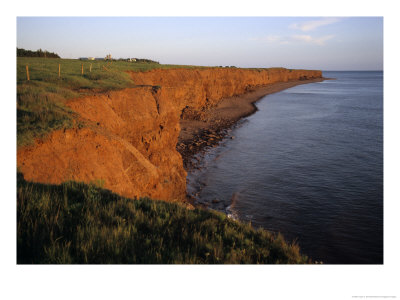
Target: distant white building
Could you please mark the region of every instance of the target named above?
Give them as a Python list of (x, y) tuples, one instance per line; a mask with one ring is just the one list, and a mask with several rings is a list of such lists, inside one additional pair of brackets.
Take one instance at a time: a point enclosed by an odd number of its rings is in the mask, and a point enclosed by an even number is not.
[(87, 57), (89, 58), (87, 59), (92, 61), (96, 59), (93, 57)]

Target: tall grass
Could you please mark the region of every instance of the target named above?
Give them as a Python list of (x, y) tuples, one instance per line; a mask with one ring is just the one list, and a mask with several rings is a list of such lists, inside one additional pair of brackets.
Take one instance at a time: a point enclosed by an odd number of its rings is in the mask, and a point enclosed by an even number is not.
[(73, 123), (73, 112), (65, 106), (65, 99), (76, 96), (74, 92), (64, 88), (50, 85), (46, 83), (38, 82), (31, 82), (29, 83), (21, 83), (17, 88), (17, 140), (18, 146), (23, 146), (32, 142), (35, 138), (42, 137), (53, 130), (72, 127)]
[(229, 219), (223, 214), (199, 209), (189, 210), (179, 205), (144, 198), (136, 200), (121, 197), (93, 184), (87, 185), (82, 183), (70, 182), (59, 185), (46, 185), (25, 181), (22, 175), (18, 173), (17, 186), (17, 263), (22, 264), (186, 264), (235, 264), (244, 263), (249, 264), (264, 263), (307, 263), (307, 257), (301, 255), (297, 245), (286, 243), (281, 235), (274, 235), (262, 229), (256, 230), (249, 225)]

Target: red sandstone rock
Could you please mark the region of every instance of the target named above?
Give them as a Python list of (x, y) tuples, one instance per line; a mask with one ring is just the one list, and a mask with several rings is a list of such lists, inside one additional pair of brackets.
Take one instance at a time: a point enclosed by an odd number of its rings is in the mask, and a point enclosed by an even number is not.
[[(205, 108), (215, 106), (223, 98), (241, 94), (258, 86), (266, 84), (303, 78), (318, 78), (322, 76), (320, 71), (273, 69), (263, 71), (225, 68), (157, 70), (141, 73), (130, 73), (136, 85), (151, 85), (75, 99), (67, 105), (91, 125), (82, 129), (72, 129), (53, 132), (44, 140), (37, 140), (34, 145), (20, 149), (17, 154), (17, 164), (27, 180), (37, 182), (58, 184), (68, 180), (88, 182), (103, 180), (105, 188), (124, 196), (131, 197), (148, 196), (152, 198), (170, 201), (180, 201), (186, 198), (186, 173), (183, 167), (182, 156), (175, 150), (180, 130), (179, 120), (185, 108), (190, 108), (191, 113), (201, 115)], [(162, 86), (159, 90), (150, 86)]]

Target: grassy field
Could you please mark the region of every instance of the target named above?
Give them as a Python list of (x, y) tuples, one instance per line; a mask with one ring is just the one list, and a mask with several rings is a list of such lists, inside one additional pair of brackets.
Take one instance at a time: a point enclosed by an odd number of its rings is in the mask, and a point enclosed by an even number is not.
[[(143, 63), (116, 61), (111, 62), (101, 61), (82, 61), (73, 59), (40, 58), (30, 57), (17, 57), (17, 139), (18, 147), (30, 144), (35, 138), (44, 136), (54, 130), (81, 125), (76, 123), (74, 114), (64, 105), (68, 99), (95, 92), (99, 93), (126, 88), (133, 87), (134, 83), (125, 71), (145, 71), (158, 68), (166, 69), (171, 68), (199, 68), (194, 66), (163, 65), (155, 63)], [(26, 67), (28, 65), (30, 78), (29, 82), (27, 78)], [(60, 64), (61, 68), (60, 77), (58, 73)], [(82, 76), (82, 63), (84, 72)]]
[(297, 245), (286, 243), (281, 235), (274, 235), (262, 229), (256, 230), (250, 225), (231, 220), (226, 215), (201, 209), (189, 210), (176, 204), (146, 199), (135, 200), (124, 198), (101, 188), (94, 184), (87, 185), (82, 183), (70, 182), (59, 185), (47, 185), (28, 182), (18, 173), (17, 204), (17, 264), (78, 264), (83, 263), (96, 264), (234, 264), (305, 263), (309, 262), (306, 256), (302, 256)]

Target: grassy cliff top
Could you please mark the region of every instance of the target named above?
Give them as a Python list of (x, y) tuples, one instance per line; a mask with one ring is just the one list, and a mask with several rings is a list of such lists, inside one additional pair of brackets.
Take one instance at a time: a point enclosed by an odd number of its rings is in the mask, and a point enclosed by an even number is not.
[[(75, 114), (64, 104), (69, 99), (95, 93), (101, 93), (113, 90), (118, 90), (136, 86), (127, 72), (128, 71), (141, 72), (156, 69), (184, 68), (188, 69), (211, 68), (209, 67), (182, 65), (166, 65), (149, 62), (139, 62), (86, 60), (53, 58), (33, 57), (17, 57), (17, 143), (18, 147), (31, 144), (35, 138), (42, 138), (52, 131), (82, 125), (77, 123)], [(28, 67), (30, 80), (28, 82), (26, 67)], [(251, 68), (260, 71), (264, 69)]]
[[(54, 130), (73, 127), (75, 117), (72, 111), (67, 108), (65, 104), (68, 99), (86, 95), (94, 92), (99, 93), (126, 88), (135, 86), (127, 71), (145, 71), (155, 69), (184, 68), (199, 68), (194, 66), (163, 65), (155, 63), (114, 61), (83, 61), (74, 59), (41, 58), (35, 57), (17, 57), (17, 141), (18, 147), (30, 144), (36, 138), (42, 137)], [(26, 66), (28, 66), (30, 81), (27, 80)], [(59, 75), (59, 65), (60, 67), (60, 78)]]
[(294, 244), (288, 244), (280, 234), (276, 235), (262, 229), (256, 230), (250, 225), (227, 218), (225, 214), (199, 209), (190, 210), (177, 204), (147, 199), (139, 199), (135, 200), (122, 197), (100, 188), (98, 184), (88, 184), (69, 182), (59, 185), (47, 185), (24, 181), (22, 174), (18, 174), (17, 197), (17, 264), (68, 263), (125, 264), (231, 264), (308, 263), (307, 257), (300, 254), (298, 246)]

